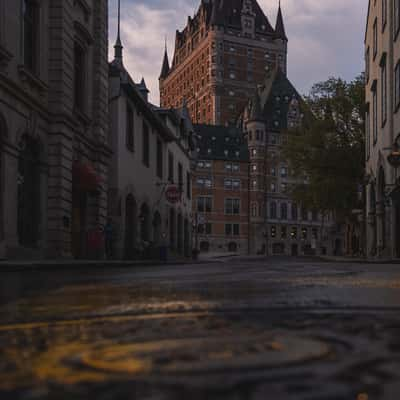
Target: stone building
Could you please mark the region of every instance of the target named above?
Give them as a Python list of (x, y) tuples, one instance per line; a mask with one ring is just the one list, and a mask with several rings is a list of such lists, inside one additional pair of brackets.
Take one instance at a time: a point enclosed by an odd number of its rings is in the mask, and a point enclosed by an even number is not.
[(107, 142), (108, 122), (107, 38), (108, 24), (108, 5), (106, 0), (2, 0), (0, 7), (0, 257), (54, 258), (63, 257), (90, 257), (87, 239), (89, 234), (105, 222), (107, 208), (106, 185), (107, 168), (110, 152)]
[(228, 122), (235, 122), (248, 100), (253, 94), (257, 84), (262, 82), (266, 72), (278, 65), (286, 73), (287, 57), (287, 40), (280, 6), (274, 29), (256, 0), (202, 0), (199, 9), (194, 18), (189, 17), (185, 29), (176, 32), (174, 55), (170, 66), (167, 50), (165, 52), (160, 79), (160, 88), (161, 106), (166, 108), (179, 106), (186, 99), (192, 120), (196, 123), (222, 125)]
[(333, 239), (334, 231), (334, 225), (329, 217), (324, 220), (318, 212), (306, 209), (300, 204), (296, 204), (290, 197), (290, 187), (298, 182), (290, 169), (289, 165), (282, 152), (282, 147), (287, 140), (290, 130), (306, 122), (309, 113), (301, 97), (281, 69), (278, 67), (266, 75), (264, 82), (256, 91), (245, 110), (240, 122), (248, 144), (250, 161), (249, 188), (250, 228), (249, 232), (250, 254), (302, 255), (331, 252), (336, 245), (338, 253), (341, 244)]
[(231, 127), (204, 125), (195, 125), (195, 130), (197, 137), (197, 160), (196, 167), (193, 173), (193, 212), (197, 231), (193, 246), (203, 252), (235, 252), (243, 254), (248, 254), (249, 204), (248, 200), (249, 168), (249, 159), (247, 145), (240, 130), (235, 127)]
[[(109, 138), (113, 152), (109, 177), (109, 217), (113, 227), (113, 257), (131, 259), (139, 257), (157, 257), (159, 246), (169, 246), (174, 255), (191, 255), (191, 234), (192, 230), (191, 207), (191, 157), (193, 128), (185, 104), (178, 109), (162, 109), (151, 104), (148, 99), (148, 92), (144, 79), (139, 85), (133, 81), (123, 64), (122, 46), (119, 35), (115, 47), (115, 59), (110, 63), (109, 80), (110, 127)], [(175, 188), (179, 198), (173, 203), (169, 203), (165, 193)]]
[(375, 258), (391, 258), (400, 257), (400, 160), (399, 150), (400, 142), (400, 0), (374, 0), (369, 2), (365, 42), (366, 74), (366, 101), (367, 105), (366, 126), (366, 164), (367, 186), (367, 256)]

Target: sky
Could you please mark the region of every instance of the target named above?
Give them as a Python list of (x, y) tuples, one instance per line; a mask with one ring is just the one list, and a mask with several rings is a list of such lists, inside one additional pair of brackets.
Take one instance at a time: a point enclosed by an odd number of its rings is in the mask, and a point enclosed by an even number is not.
[[(368, 0), (281, 0), (282, 8), (288, 39), (288, 76), (300, 93), (307, 94), (314, 83), (322, 81), (334, 76), (350, 80), (364, 70), (363, 57), (364, 51), (363, 47)], [(158, 78), (160, 74), (166, 36), (170, 61), (173, 55), (176, 28), (182, 31), (189, 15), (193, 16), (200, 4), (200, 0), (121, 0), (121, 37), (124, 48), (124, 64), (134, 80), (138, 82), (144, 77), (150, 92), (150, 100), (157, 105), (159, 101)], [(109, 51), (110, 61), (113, 57), (117, 23), (117, 0), (109, 0), (110, 15), (109, 28), (110, 47)], [(278, 6), (278, 0), (257, 0), (274, 27)]]

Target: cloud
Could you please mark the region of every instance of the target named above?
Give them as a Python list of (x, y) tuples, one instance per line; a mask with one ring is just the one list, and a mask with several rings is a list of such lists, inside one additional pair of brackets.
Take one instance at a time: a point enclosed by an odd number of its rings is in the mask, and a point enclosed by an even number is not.
[[(349, 80), (363, 70), (363, 44), (367, 7), (367, 0), (283, 0), (282, 5), (289, 44), (288, 72), (291, 79), (300, 92), (307, 93), (314, 83), (332, 76), (340, 76)], [(124, 48), (124, 64), (137, 82), (143, 75), (151, 92), (150, 97), (153, 102), (159, 102), (158, 81), (164, 48), (164, 39), (167, 35), (170, 58), (174, 49), (175, 30), (185, 27), (188, 15), (193, 15), (201, 0), (121, 0), (122, 14), (121, 31)], [(116, 0), (110, 0), (110, 60), (112, 57), (116, 31)], [(259, 0), (260, 5), (274, 26), (277, 9), (277, 0)]]

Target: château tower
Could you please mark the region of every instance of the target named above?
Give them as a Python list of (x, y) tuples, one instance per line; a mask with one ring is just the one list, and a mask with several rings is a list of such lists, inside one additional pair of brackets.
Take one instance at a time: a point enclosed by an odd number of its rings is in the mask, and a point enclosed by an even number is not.
[(274, 29), (256, 0), (203, 0), (194, 18), (188, 17), (187, 26), (181, 31), (176, 32), (174, 54), (170, 64), (166, 48), (159, 81), (160, 89), (161, 108), (178, 107), (186, 99), (192, 119), (196, 123), (223, 125), (234, 122), (252, 97), (256, 88), (264, 79), (266, 72), (273, 70), (277, 65), (285, 74), (287, 67), (287, 39), (280, 4)]

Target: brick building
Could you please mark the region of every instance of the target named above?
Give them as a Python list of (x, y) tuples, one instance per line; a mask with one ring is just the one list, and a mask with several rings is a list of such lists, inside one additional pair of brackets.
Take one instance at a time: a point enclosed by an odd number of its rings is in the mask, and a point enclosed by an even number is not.
[(247, 146), (243, 139), (242, 131), (234, 127), (202, 125), (195, 125), (194, 129), (197, 135), (197, 166), (193, 174), (193, 211), (197, 225), (197, 231), (195, 247), (202, 251), (247, 253), (248, 249), (249, 204), (248, 199), (249, 192), (248, 187), (249, 160)]
[(161, 106), (166, 108), (179, 106), (185, 98), (192, 118), (195, 123), (224, 125), (228, 122), (234, 122), (252, 95), (258, 83), (262, 82), (266, 71), (271, 70), (278, 64), (285, 73), (287, 62), (287, 40), (280, 6), (275, 27), (273, 28), (256, 0), (203, 0), (196, 15), (188, 18), (187, 26), (181, 31), (176, 32), (174, 55), (170, 66), (166, 49), (159, 79)]

